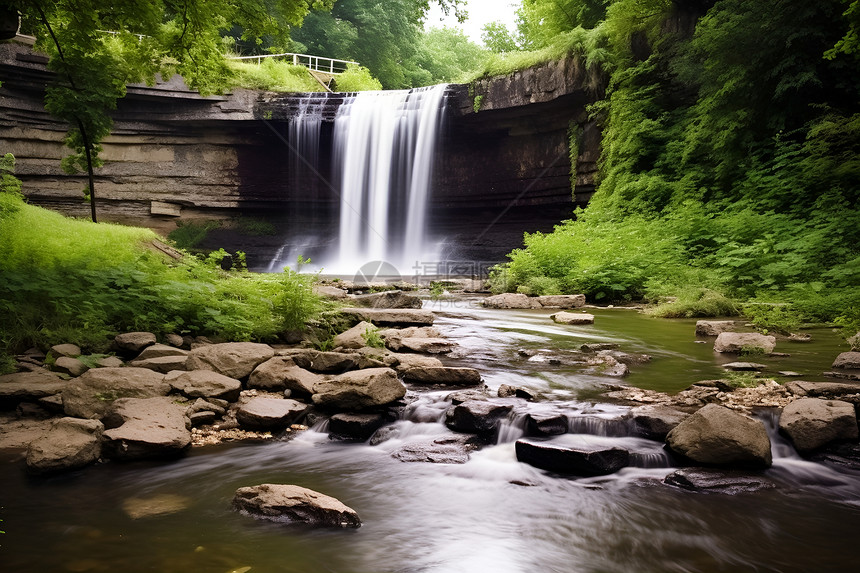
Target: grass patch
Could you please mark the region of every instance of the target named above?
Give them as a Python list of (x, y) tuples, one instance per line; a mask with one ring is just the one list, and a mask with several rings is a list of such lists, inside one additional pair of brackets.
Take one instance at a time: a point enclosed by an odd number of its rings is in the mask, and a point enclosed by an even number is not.
[(233, 87), (281, 92), (320, 92), (325, 90), (308, 72), (304, 66), (295, 66), (285, 61), (277, 61), (272, 58), (265, 58), (260, 64), (234, 60), (227, 60), (227, 64), (233, 75)]
[(759, 386), (767, 381), (766, 379), (758, 377), (756, 373), (746, 372), (732, 372), (727, 374), (723, 380), (730, 386), (733, 388), (753, 388)]
[(683, 290), (675, 301), (660, 304), (646, 311), (649, 315), (661, 318), (694, 318), (736, 316), (740, 313), (737, 304), (723, 294), (709, 289), (700, 288)]
[(261, 219), (249, 217), (239, 217), (236, 221), (236, 226), (239, 231), (247, 235), (254, 236), (274, 236), (278, 234), (276, 226), (271, 222)]
[(207, 238), (209, 232), (220, 227), (221, 223), (218, 221), (206, 221), (198, 222), (176, 221), (177, 228), (168, 234), (168, 238), (180, 249), (194, 249)]

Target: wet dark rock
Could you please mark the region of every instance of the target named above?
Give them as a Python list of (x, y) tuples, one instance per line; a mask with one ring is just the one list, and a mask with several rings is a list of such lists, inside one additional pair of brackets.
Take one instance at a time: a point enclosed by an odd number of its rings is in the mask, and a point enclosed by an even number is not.
[(81, 376), (68, 382), (62, 392), (65, 413), (69, 416), (84, 418), (102, 418), (108, 411), (113, 401), (122, 398), (148, 398), (167, 395), (172, 387), (164, 381), (164, 375), (148, 369), (129, 367), (121, 368), (99, 368), (89, 370)]
[(580, 349), (585, 352), (594, 352), (610, 350), (615, 350), (620, 346), (616, 343), (587, 343), (581, 345)]
[(858, 424), (854, 405), (844, 401), (813, 398), (800, 398), (787, 405), (780, 416), (779, 429), (791, 439), (796, 449), (801, 453), (807, 453), (839, 440), (858, 440)]
[(664, 405), (647, 405), (634, 408), (630, 411), (629, 417), (632, 421), (634, 433), (644, 438), (656, 440), (664, 440), (669, 432), (691, 415)]
[(706, 465), (739, 466), (762, 468), (771, 466), (772, 460), (770, 440), (762, 422), (715, 404), (708, 404), (681, 422), (668, 433), (666, 440), (670, 448), (675, 452), (695, 462)]
[(405, 396), (406, 388), (398, 379), (395, 371), (389, 368), (371, 368), (344, 373), (330, 380), (323, 381), (314, 385), (313, 403), (323, 408), (345, 411), (357, 411), (389, 404)]
[(463, 464), (469, 460), (470, 453), (479, 447), (480, 442), (473, 437), (463, 436), (450, 436), (435, 439), (431, 441), (406, 444), (391, 454), (394, 458), (404, 462), (417, 462), (451, 464)]
[(340, 413), (331, 417), (329, 423), (329, 437), (332, 439), (348, 441), (366, 441), (381, 427), (389, 420), (384, 414), (378, 413), (359, 414), (351, 413)]
[(723, 364), (723, 368), (727, 370), (736, 371), (759, 371), (763, 370), (767, 368), (767, 366), (763, 364), (751, 362), (732, 362), (730, 363)]
[(498, 397), (503, 398), (515, 397), (530, 401), (535, 401), (535, 395), (528, 389), (505, 384), (501, 384), (497, 393)]
[(98, 460), (101, 454), (101, 443), (104, 427), (100, 421), (66, 417), (55, 421), (46, 435), (31, 442), (27, 450), (26, 463), (29, 472), (37, 474), (54, 473), (82, 468)]
[(193, 349), (189, 352), (187, 366), (187, 370), (210, 370), (235, 379), (243, 379), (249, 376), (257, 366), (273, 357), (275, 352), (269, 345), (249, 342), (231, 342), (225, 343), (204, 345)]
[(388, 291), (359, 295), (355, 295), (349, 299), (349, 304), (360, 307), (379, 309), (420, 309), (422, 305), (421, 299), (413, 295), (409, 295), (399, 290)]
[(526, 414), (526, 434), (532, 436), (548, 436), (564, 434), (568, 432), (569, 422), (566, 415), (559, 413), (544, 414), (532, 413)]
[(307, 412), (309, 406), (292, 399), (281, 398), (255, 397), (240, 406), (236, 413), (236, 419), (241, 426), (253, 429), (264, 430), (280, 429), (299, 422)]
[(115, 400), (104, 419), (105, 427), (112, 428), (104, 431), (104, 452), (113, 459), (126, 460), (149, 458), (167, 458), (179, 456), (191, 445), (190, 422), (185, 414), (186, 407), (176, 404), (170, 397), (155, 397), (151, 398), (122, 398)]
[(508, 415), (514, 407), (510, 404), (500, 403), (490, 401), (470, 400), (450, 408), (446, 413), (446, 426), (455, 431), (467, 433), (486, 434), (494, 432), (497, 428), (500, 420)]
[(662, 480), (665, 484), (696, 492), (714, 492), (732, 495), (758, 491), (765, 489), (772, 489), (776, 487), (775, 483), (759, 474), (752, 474), (734, 470), (725, 470), (694, 468), (683, 468), (672, 473)]
[(481, 383), (481, 377), (480, 372), (472, 368), (452, 367), (414, 367), (407, 370), (403, 373), (403, 377), (406, 382), (420, 384), (433, 384), (452, 385), (473, 386)]
[(330, 527), (353, 528), (360, 527), (361, 522), (356, 512), (334, 498), (300, 486), (280, 484), (262, 484), (256, 486), (239, 488), (236, 492), (232, 502), (234, 508), (255, 518), (289, 524), (301, 524), (316, 527)]
[(839, 442), (837, 443), (832, 443), (812, 453), (808, 456), (811, 461), (823, 463), (849, 469), (856, 471), (860, 471), (860, 443)]
[(584, 476), (607, 475), (618, 471), (629, 464), (629, 451), (618, 448), (576, 448), (549, 442), (538, 442), (522, 439), (516, 442), (515, 447), (518, 461), (549, 471), (557, 473)]

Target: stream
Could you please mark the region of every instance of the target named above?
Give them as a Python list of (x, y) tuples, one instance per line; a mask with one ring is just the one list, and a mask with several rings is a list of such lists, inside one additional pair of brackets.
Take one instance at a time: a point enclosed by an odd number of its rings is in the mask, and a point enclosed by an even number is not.
[[(765, 473), (778, 487), (739, 495), (695, 493), (663, 485), (661, 480), (675, 469), (660, 443), (629, 436), (619, 419), (629, 408), (594, 399), (607, 382), (675, 393), (699, 379), (720, 377), (723, 363), (734, 360), (713, 354), (712, 344), (695, 342), (694, 320), (659, 320), (625, 309), (598, 309), (594, 326), (554, 325), (547, 310), (485, 310), (462, 298), (424, 303), (437, 312), (437, 328), (460, 346), (445, 363), (478, 368), (493, 392), (503, 383), (526, 387), (542, 397), (535, 403), (520, 401), (492, 444), (474, 452), (465, 464), (407, 463), (390, 455), (404, 446), (455, 435), (442, 424), (450, 392), (411, 388), (409, 404), (378, 445), (331, 442), (320, 424), (289, 441), (226, 444), (195, 449), (176, 462), (108, 463), (65, 475), (39, 479), (27, 478), (22, 463), (5, 460), (0, 477), (0, 563), (3, 571), (32, 572), (358, 573), (683, 572), (760, 571), (796, 572), (857, 570), (852, 547), (860, 530), (860, 472), (803, 460), (774, 430), (773, 416), (762, 415), (772, 434), (774, 466)], [(526, 412), (563, 412), (570, 420), (570, 433), (554, 439), (570, 443), (607, 441), (634, 451), (633, 464), (614, 475), (589, 478), (560, 477), (516, 461), (514, 446)], [(236, 488), (263, 483), (293, 483), (336, 497), (357, 511), (364, 525), (357, 530), (308, 530), (254, 520), (230, 509)], [(776, 350), (792, 354), (784, 358), (757, 357), (770, 371), (796, 371), (815, 381), (843, 348), (836, 333), (819, 328), (809, 344), (779, 342)], [(632, 366), (626, 379), (609, 378), (550, 360), (586, 343), (615, 342), (623, 352), (650, 354), (651, 362)]]

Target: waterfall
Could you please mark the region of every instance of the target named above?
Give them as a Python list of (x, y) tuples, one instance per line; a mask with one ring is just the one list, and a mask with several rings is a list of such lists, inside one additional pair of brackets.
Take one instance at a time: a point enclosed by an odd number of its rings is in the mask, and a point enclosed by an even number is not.
[(340, 213), (338, 251), (325, 269), (331, 272), (356, 272), (362, 264), (372, 261), (388, 261), (404, 273), (425, 257), (433, 257), (426, 244), (426, 219), (437, 139), (440, 131), (446, 84), (410, 90), (374, 92), (363, 92), (349, 97), (339, 109), (335, 119), (333, 156), (337, 186), (340, 192)]

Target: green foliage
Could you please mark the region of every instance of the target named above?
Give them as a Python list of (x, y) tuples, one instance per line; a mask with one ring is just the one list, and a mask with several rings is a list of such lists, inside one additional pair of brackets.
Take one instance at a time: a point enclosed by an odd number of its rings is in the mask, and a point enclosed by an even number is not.
[(748, 318), (755, 328), (766, 333), (775, 332), (787, 335), (796, 330), (801, 324), (798, 311), (788, 304), (775, 304), (750, 303), (742, 305), (744, 316)]
[(444, 27), (442, 28), (432, 28), (420, 35), (414, 56), (405, 65), (408, 70), (410, 85), (414, 87), (444, 83), (463, 83), (469, 75), (479, 68), (487, 56), (487, 52), (468, 38), (460, 29)]
[(237, 228), (244, 234), (252, 236), (276, 236), (278, 233), (277, 229), (274, 224), (266, 220), (249, 217), (239, 217), (236, 222)]
[(0, 157), (0, 193), (5, 193), (17, 196), (20, 196), (21, 186), (21, 181), (14, 176), (15, 170), (15, 158), (11, 153), (7, 153)]
[(235, 87), (281, 92), (316, 92), (323, 91), (322, 86), (310, 75), (305, 67), (296, 65), (283, 61), (278, 61), (273, 58), (266, 58), (259, 64), (251, 62), (232, 60), (228, 60), (227, 64), (232, 73), (231, 84)]
[(220, 227), (220, 222), (216, 221), (211, 221), (193, 222), (180, 220), (176, 222), (177, 228), (169, 233), (168, 237), (178, 248), (185, 249), (193, 249), (205, 240), (210, 231)]
[(721, 293), (705, 288), (688, 288), (681, 291), (676, 300), (657, 305), (647, 311), (650, 315), (663, 318), (691, 318), (712, 317), (735, 316), (739, 314), (738, 305)]
[(346, 71), (335, 77), (335, 87), (337, 91), (344, 92), (373, 91), (382, 89), (382, 84), (375, 78), (371, 74), (367, 68), (353, 64), (348, 64)]
[(74, 341), (89, 352), (105, 351), (115, 332), (144, 330), (160, 334), (172, 332), (215, 335), (234, 340), (275, 340), (284, 329), (298, 329), (322, 308), (318, 298), (311, 292), (308, 277), (226, 273), (190, 257), (177, 262), (145, 247), (156, 235), (149, 230), (73, 220), (20, 202), (18, 212), (3, 221), (3, 231), (0, 235), (0, 273), (4, 278), (0, 285), (0, 354), (10, 354), (35, 345), (44, 348), (56, 343)]
[(759, 378), (756, 373), (748, 372), (729, 372), (723, 380), (726, 383), (733, 388), (753, 388), (759, 386), (767, 381), (767, 379)]
[(516, 40), (513, 35), (503, 22), (498, 21), (485, 24), (482, 29), (481, 38), (485, 47), (492, 52), (497, 53), (503, 53), (516, 51), (519, 49)]
[(380, 334), (379, 333), (379, 329), (375, 327), (367, 327), (362, 335), (361, 335), (365, 342), (367, 346), (374, 348), (384, 348), (385, 343)]
[(479, 112), (482, 106), (484, 97), (483, 95), (478, 95), (474, 97), (473, 102), (473, 109), (475, 113)]

